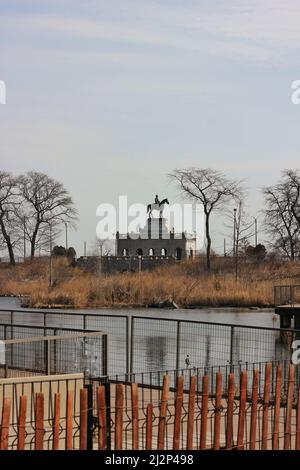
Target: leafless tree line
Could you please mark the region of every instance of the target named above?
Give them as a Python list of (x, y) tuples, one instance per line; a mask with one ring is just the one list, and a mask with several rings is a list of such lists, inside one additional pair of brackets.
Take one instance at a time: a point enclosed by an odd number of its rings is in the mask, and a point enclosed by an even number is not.
[[(169, 176), (176, 184), (185, 197), (194, 200), (203, 206), (205, 221), (206, 255), (206, 268), (210, 271), (211, 265), (212, 240), (211, 235), (211, 214), (222, 214), (232, 219), (232, 209), (234, 206), (233, 255), (237, 258), (241, 247), (246, 248), (249, 243), (249, 238), (253, 236), (253, 227), (256, 223), (256, 219), (248, 215), (245, 210), (246, 191), (244, 182), (228, 178), (224, 173), (210, 168), (189, 168), (187, 169), (176, 169)], [(279, 182), (273, 186), (262, 188), (265, 203), (263, 211), (264, 221), (264, 228), (267, 238), (272, 249), (294, 261), (300, 254), (300, 174), (298, 170), (284, 170)]]
[[(24, 241), (30, 245), (30, 258), (35, 258), (37, 249), (49, 243), (50, 232), (53, 240), (59, 233), (62, 224), (67, 223), (75, 226), (77, 218), (77, 212), (71, 197), (68, 192), (61, 183), (42, 173), (32, 171), (19, 176), (4, 172), (0, 172), (0, 224), (1, 246), (7, 249), (11, 265), (15, 263), (15, 251), (21, 249)], [(208, 168), (175, 169), (169, 176), (176, 183), (183, 195), (202, 204), (205, 218), (206, 256), (207, 270), (211, 267), (212, 240), (211, 233), (211, 214), (227, 215), (229, 208), (235, 207), (233, 254), (237, 255), (241, 246), (247, 245), (247, 241), (253, 233), (253, 224), (245, 210), (245, 201), (246, 193), (244, 182), (228, 178), (223, 172)], [(282, 176), (277, 184), (263, 188), (264, 204), (265, 231), (272, 249), (292, 260), (300, 257), (300, 171), (292, 169), (282, 171)]]
[(68, 192), (61, 183), (42, 173), (32, 171), (22, 175), (16, 176), (6, 172), (0, 172), (0, 224), (1, 248), (6, 248), (9, 256), (10, 264), (15, 265), (15, 254), (16, 250), (22, 250), (25, 242), (30, 245), (30, 256), (32, 260), (36, 255), (37, 250), (49, 243), (50, 235), (53, 240), (60, 233), (61, 225), (65, 223), (75, 226), (77, 218), (77, 212), (71, 197)]
[(281, 178), (277, 184), (273, 186), (265, 187), (263, 190), (266, 205), (265, 212), (265, 228), (270, 237), (270, 242), (274, 249), (279, 251), (292, 260), (299, 258), (300, 252), (300, 174), (298, 170), (283, 170)]

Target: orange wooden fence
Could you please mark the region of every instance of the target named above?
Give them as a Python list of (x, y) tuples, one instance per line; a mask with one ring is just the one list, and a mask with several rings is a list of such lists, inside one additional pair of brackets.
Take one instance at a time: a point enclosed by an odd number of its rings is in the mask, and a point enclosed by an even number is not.
[[(173, 449), (204, 450), (210, 448), (217, 450), (224, 448), (240, 450), (277, 449), (300, 449), (300, 400), (299, 389), (295, 394), (295, 366), (291, 364), (289, 368), (288, 389), (286, 396), (282, 396), (282, 368), (280, 363), (272, 377), (272, 364), (267, 364), (264, 377), (259, 377), (259, 373), (256, 369), (253, 374), (250, 394), (248, 385), (249, 377), (245, 370), (240, 375), (240, 383), (238, 388), (233, 373), (229, 375), (225, 395), (223, 389), (225, 378), (221, 373), (217, 373), (215, 390), (209, 390), (209, 381), (207, 376), (203, 376), (201, 382), (201, 391), (197, 393), (197, 376), (191, 376), (189, 384), (189, 390), (185, 390), (184, 377), (178, 376), (175, 390), (170, 389), (169, 375), (165, 375), (159, 401), (153, 402), (145, 400), (145, 393), (136, 383), (116, 384), (111, 397), (111, 410), (106, 403), (107, 397), (104, 384), (97, 387), (94, 414), (97, 432), (93, 434), (93, 449), (105, 450), (110, 446), (117, 450), (126, 449)], [(84, 387), (80, 392), (80, 408), (77, 416), (74, 415), (74, 397), (72, 391), (68, 391), (66, 397), (62, 397), (60, 392), (55, 393), (51, 436), (52, 444), (49, 448), (54, 450), (79, 448), (84, 451), (88, 446), (88, 391)], [(27, 425), (28, 397), (20, 396), (18, 408), (17, 439), (12, 446), (10, 431), (12, 427), (11, 418), (12, 403), (9, 397), (3, 398), (0, 434), (0, 451), (12, 448), (22, 450), (30, 448), (42, 451), (45, 447), (44, 437), (46, 426), (45, 418), (46, 398), (43, 393), (35, 393), (34, 412), (34, 437), (33, 444), (27, 442)], [(264, 380), (263, 396), (259, 398), (259, 383), (260, 379)], [(66, 409), (62, 410), (61, 403), (65, 404)], [(110, 412), (111, 423), (107, 418)], [(109, 442), (108, 435), (113, 436)]]

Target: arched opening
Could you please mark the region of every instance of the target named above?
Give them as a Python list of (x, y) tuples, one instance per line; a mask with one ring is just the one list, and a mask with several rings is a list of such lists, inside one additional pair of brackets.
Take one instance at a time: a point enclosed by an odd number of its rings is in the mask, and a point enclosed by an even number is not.
[(190, 257), (193, 258), (194, 254), (193, 249), (190, 249)]
[(162, 257), (163, 256), (166, 256), (167, 254), (167, 250), (164, 248), (162, 248), (160, 253)]
[(148, 253), (150, 257), (151, 256), (154, 256), (155, 252), (153, 248), (150, 248)]
[(122, 251), (122, 256), (128, 256), (128, 249), (127, 248), (123, 248)]
[(181, 260), (182, 258), (182, 248), (176, 248), (176, 253), (175, 255), (177, 260)]
[(138, 256), (142, 256), (143, 254), (143, 250), (140, 248), (138, 248), (136, 253), (137, 253)]

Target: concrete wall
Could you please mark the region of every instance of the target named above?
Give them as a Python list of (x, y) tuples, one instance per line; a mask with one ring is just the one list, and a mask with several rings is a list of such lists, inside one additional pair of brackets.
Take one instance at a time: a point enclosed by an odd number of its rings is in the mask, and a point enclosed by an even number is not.
[(136, 256), (128, 257), (108, 256), (102, 257), (100, 265), (100, 258), (92, 256), (90, 257), (82, 257), (77, 260), (77, 266), (90, 272), (106, 274), (111, 274), (123, 272), (139, 272), (140, 268), (143, 271), (149, 271), (159, 266), (174, 264), (176, 261), (174, 257), (152, 257), (146, 256), (140, 257)]

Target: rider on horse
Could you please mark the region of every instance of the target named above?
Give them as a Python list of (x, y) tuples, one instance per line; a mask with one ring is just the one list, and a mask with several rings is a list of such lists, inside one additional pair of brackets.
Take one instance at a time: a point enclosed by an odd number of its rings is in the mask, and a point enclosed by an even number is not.
[(165, 204), (168, 204), (169, 206), (169, 202), (167, 198), (164, 199), (160, 201), (158, 197), (158, 195), (156, 195), (155, 198), (155, 202), (156, 203), (152, 204), (151, 203), (147, 205), (147, 215), (149, 212), (149, 217), (153, 216), (152, 215), (152, 209), (161, 211), (160, 212), (160, 216), (161, 218), (164, 208)]

